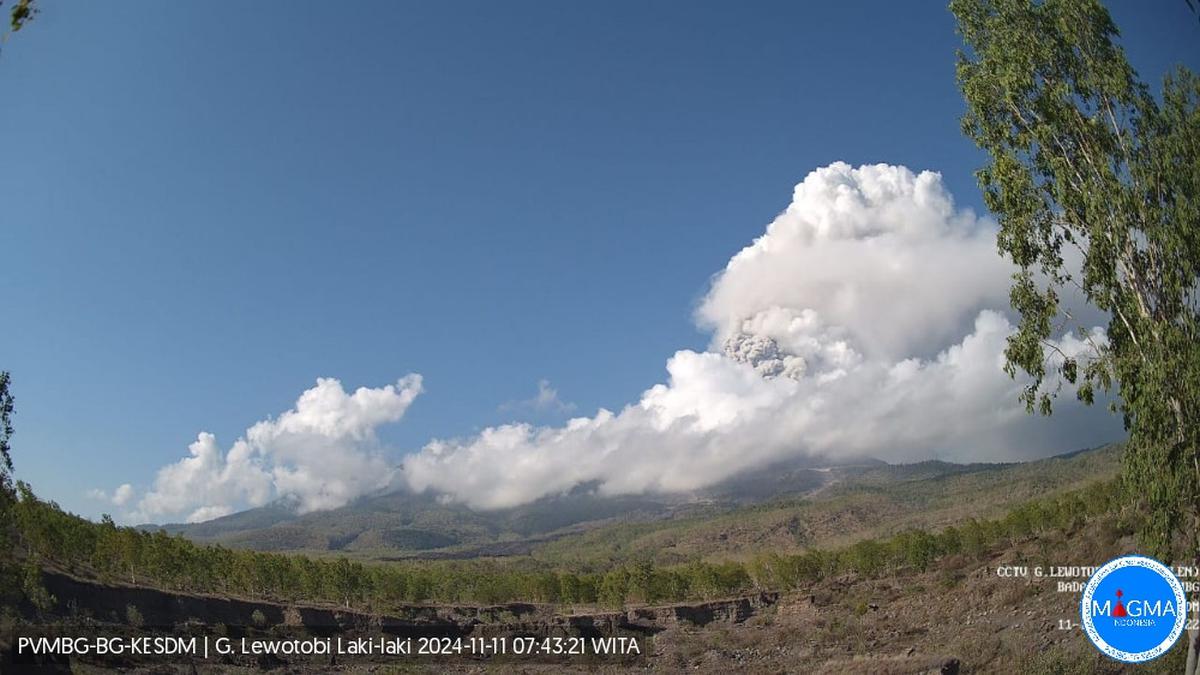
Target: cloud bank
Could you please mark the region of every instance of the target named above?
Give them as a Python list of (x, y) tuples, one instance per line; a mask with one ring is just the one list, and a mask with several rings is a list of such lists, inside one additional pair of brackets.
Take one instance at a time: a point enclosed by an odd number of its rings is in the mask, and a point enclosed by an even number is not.
[[(319, 378), (314, 387), (303, 392), (293, 407), (275, 418), (254, 423), (227, 451), (222, 450), (213, 434), (202, 431), (188, 449), (189, 456), (159, 470), (150, 490), (142, 497), (128, 519), (139, 521), (160, 521), (183, 518), (188, 522), (198, 522), (226, 515), (243, 506), (258, 506), (278, 497), (293, 497), (300, 512), (335, 508), (362, 494), (388, 486), (395, 469), (379, 448), (375, 432), (379, 426), (399, 420), (422, 390), (421, 375), (410, 374), (392, 385), (379, 388), (359, 388), (350, 395), (336, 378)], [(123, 499), (132, 498), (132, 488)]]
[[(389, 386), (346, 393), (337, 379), (321, 379), (281, 416), (254, 424), (225, 451), (211, 433), (200, 433), (186, 457), (160, 470), (150, 490), (138, 501), (129, 519), (203, 521), (283, 496), (292, 496), (301, 511), (335, 508), (360, 495), (395, 484), (481, 509), (511, 507), (588, 484), (604, 495), (693, 490), (771, 463), (803, 456), (848, 459), (992, 461), (1029, 459), (1107, 441), (1119, 435), (1119, 422), (1100, 411), (1063, 399), (1050, 419), (1028, 415), (1017, 399), (1022, 384), (1003, 373), (1003, 350), (1013, 327), (1007, 311), (1011, 267), (995, 251), (996, 223), (956, 207), (939, 174), (886, 165), (853, 167), (839, 162), (813, 171), (796, 187), (790, 204), (755, 241), (732, 257), (696, 308), (696, 324), (712, 336), (706, 351), (679, 350), (666, 361), (666, 379), (618, 412), (605, 410), (555, 426), (516, 423), (490, 427), (471, 437), (435, 440), (404, 458), (399, 476), (376, 441), (375, 429), (401, 419), (422, 387), (420, 375), (410, 375)], [(500, 408), (568, 413), (575, 405), (563, 402), (548, 381), (541, 380), (536, 397)], [(1064, 354), (1076, 355), (1104, 334), (1098, 327), (1088, 336), (1064, 334), (1055, 346)], [(133, 489), (127, 484), (103, 498), (118, 505), (132, 503)]]
[[(995, 223), (956, 207), (939, 174), (886, 165), (857, 167), (836, 163), (812, 172), (795, 189), (792, 201), (757, 240), (732, 257), (696, 310), (697, 324), (713, 333), (708, 352), (678, 351), (666, 364), (668, 379), (619, 412), (603, 411), (554, 427), (513, 424), (488, 428), (473, 437), (435, 441), (403, 460), (404, 477), (411, 488), (483, 509), (510, 507), (592, 482), (601, 494), (684, 491), (704, 487), (744, 470), (803, 455), (837, 458), (871, 456), (895, 462), (937, 458), (974, 461), (1028, 459), (1111, 439), (1119, 433), (1115, 420), (1065, 400), (1052, 419), (1028, 416), (1016, 399), (1021, 385), (1002, 372), (1004, 341), (1014, 328), (1006, 314), (1011, 267), (995, 252)], [(1086, 342), (1068, 334), (1057, 344), (1067, 355), (1082, 352)]]

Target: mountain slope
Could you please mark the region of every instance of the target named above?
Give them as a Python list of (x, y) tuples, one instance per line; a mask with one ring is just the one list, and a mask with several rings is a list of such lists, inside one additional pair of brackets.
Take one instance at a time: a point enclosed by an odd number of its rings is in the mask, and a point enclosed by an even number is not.
[(299, 515), (284, 501), (198, 524), (162, 526), (170, 533), (180, 533), (196, 541), (273, 551), (336, 551), (363, 557), (389, 558), (402, 557), (458, 558), (530, 554), (552, 560), (569, 559), (577, 562), (645, 553), (665, 562), (725, 554), (760, 545), (787, 548), (890, 532), (908, 526), (941, 525), (966, 516), (988, 516), (1020, 501), (1113, 476), (1119, 463), (1119, 446), (1109, 446), (1027, 463), (963, 465), (937, 461), (892, 466), (881, 462), (821, 467), (808, 459), (744, 474), (691, 494), (604, 497), (589, 486), (512, 509), (483, 512), (402, 490), (369, 496), (334, 510)]
[(865, 538), (890, 536), (911, 528), (937, 530), (969, 518), (992, 518), (1025, 501), (1084, 487), (1095, 482), (1113, 478), (1119, 470), (1121, 446), (1112, 445), (1026, 463), (961, 465), (942, 462), (841, 468), (827, 485), (803, 498), (774, 500), (737, 509), (681, 514), (671, 519), (641, 523), (617, 523), (566, 536), (532, 548), (530, 555), (550, 564), (582, 565), (649, 560), (662, 565), (698, 560), (741, 559), (762, 551), (797, 552), (809, 547), (840, 547)]

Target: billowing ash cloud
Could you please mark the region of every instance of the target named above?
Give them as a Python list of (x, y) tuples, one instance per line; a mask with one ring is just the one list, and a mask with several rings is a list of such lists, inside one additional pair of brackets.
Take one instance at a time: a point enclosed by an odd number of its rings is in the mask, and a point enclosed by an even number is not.
[[(152, 488), (141, 498), (129, 519), (138, 521), (184, 519), (193, 523), (225, 515), (245, 506), (259, 506), (276, 497), (293, 496), (301, 512), (338, 507), (365, 493), (387, 486), (393, 476), (392, 465), (380, 454), (374, 431), (380, 426), (400, 419), (422, 389), (421, 376), (413, 374), (400, 379), (396, 384), (378, 388), (360, 388), (349, 395), (337, 379), (323, 378), (299, 397), (294, 407), (275, 418), (254, 423), (226, 452), (220, 448), (214, 435), (203, 431), (189, 447), (189, 456), (159, 470)], [(132, 497), (132, 490), (122, 485), (117, 494), (127, 500)]]
[[(697, 309), (697, 321), (714, 335), (708, 352), (679, 351), (667, 361), (668, 383), (654, 386), (618, 414), (605, 410), (555, 428), (516, 424), (489, 428), (471, 438), (435, 441), (404, 460), (404, 478), (414, 490), (431, 490), (478, 508), (505, 508), (593, 482), (602, 495), (701, 488), (742, 471), (804, 454), (831, 457), (873, 456), (888, 460), (1006, 460), (1036, 457), (1111, 439), (1119, 433), (1114, 419), (1065, 400), (1052, 418), (1027, 416), (1017, 398), (1021, 384), (1004, 375), (1002, 350), (1013, 327), (1005, 313), (1011, 269), (995, 252), (995, 223), (955, 207), (938, 174), (885, 165), (858, 167), (838, 163), (813, 171), (795, 189), (792, 202), (755, 242), (733, 256)], [(1085, 341), (1068, 334), (1057, 344), (1065, 354), (1080, 353)]]
[(903, 167), (880, 165), (855, 168), (839, 163), (814, 171), (795, 188), (792, 202), (755, 242), (735, 255), (716, 279), (697, 314), (702, 324), (714, 329), (717, 342), (743, 335), (765, 336), (829, 372), (849, 367), (859, 360), (897, 360), (916, 355), (931, 355), (959, 338), (981, 308), (1006, 308), (1011, 267), (997, 254), (994, 223), (956, 209), (937, 172), (915, 174)]

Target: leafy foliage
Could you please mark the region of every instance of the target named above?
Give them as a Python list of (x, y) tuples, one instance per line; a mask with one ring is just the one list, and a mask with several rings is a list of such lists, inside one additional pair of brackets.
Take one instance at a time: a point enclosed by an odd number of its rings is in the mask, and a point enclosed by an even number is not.
[(14, 408), (14, 401), (10, 389), (11, 377), (7, 371), (0, 371), (0, 604), (13, 602), (16, 590), (23, 584), (23, 574), (18, 562), (13, 555), (16, 534), (11, 526), (11, 512), (15, 502), (15, 493), (11, 475), (12, 467), (10, 440), (14, 431), (11, 419)]
[[(13, 4), (10, 14), (10, 29), (14, 32), (21, 30), (39, 11), (34, 0), (18, 0)], [(4, 1), (0, 0), (0, 6)]]
[(10, 440), (14, 431), (12, 424), (11, 417), (14, 411), (14, 400), (10, 390), (11, 377), (8, 371), (0, 371), (0, 489), (11, 489), (11, 474), (13, 466), (11, 456)]
[[(1165, 79), (1160, 100), (1140, 80), (1115, 41), (1119, 31), (1098, 0), (953, 0), (951, 6), (970, 52), (959, 54), (958, 78), (968, 105), (962, 128), (991, 158), (978, 175), (988, 207), (1000, 218), (999, 249), (1021, 269), (1014, 278), (1010, 300), (1022, 319), (1005, 352), (1010, 375), (1021, 369), (1033, 378), (1023, 397), (1028, 406), (1049, 414), (1053, 397), (1064, 384), (1073, 385), (1079, 399), (1089, 403), (1116, 383), (1130, 440), (1125, 462), (1127, 486), (1148, 515), (1141, 539), (1150, 552), (1164, 558), (1183, 549), (1195, 552), (1200, 510), (1200, 358), (1200, 79), (1183, 67)], [(1069, 299), (1078, 298), (1109, 316), (1105, 336), (1087, 336), (1091, 347), (1078, 359), (1059, 350), (1048, 340), (1068, 328), (1088, 335)]]

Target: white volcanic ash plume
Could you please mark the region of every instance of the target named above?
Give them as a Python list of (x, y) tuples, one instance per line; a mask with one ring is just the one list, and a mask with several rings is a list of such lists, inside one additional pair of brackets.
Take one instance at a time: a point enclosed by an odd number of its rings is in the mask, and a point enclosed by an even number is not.
[[(405, 479), (414, 490), (432, 490), (480, 509), (509, 507), (591, 482), (603, 494), (690, 490), (709, 485), (742, 471), (800, 455), (839, 457), (871, 456), (894, 461), (936, 457), (955, 460), (1009, 460), (1035, 457), (1116, 437), (1117, 423), (1103, 414), (1066, 401), (1054, 418), (1027, 416), (1017, 397), (1020, 386), (1002, 371), (1004, 342), (1013, 329), (1005, 313), (1011, 269), (995, 250), (995, 223), (955, 207), (938, 174), (885, 165), (853, 167), (839, 162), (812, 172), (796, 187), (791, 203), (753, 243), (735, 255), (716, 277), (697, 311), (698, 324), (713, 331), (710, 352), (679, 351), (666, 362), (668, 379), (619, 412), (602, 411), (555, 428), (516, 424), (489, 428), (470, 438), (434, 441), (404, 461)], [(1059, 345), (1067, 354), (1082, 351), (1084, 342), (1068, 334)]]

